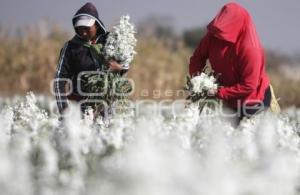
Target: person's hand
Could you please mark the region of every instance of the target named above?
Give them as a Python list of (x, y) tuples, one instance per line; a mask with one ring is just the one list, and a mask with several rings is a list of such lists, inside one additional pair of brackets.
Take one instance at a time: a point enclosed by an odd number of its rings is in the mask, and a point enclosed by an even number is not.
[(217, 89), (210, 89), (207, 91), (207, 95), (210, 96), (216, 96), (217, 92)]
[(108, 65), (109, 67), (109, 71), (116, 72), (121, 71), (123, 69), (121, 64), (117, 63), (115, 60), (111, 60), (112, 61), (109, 61)]

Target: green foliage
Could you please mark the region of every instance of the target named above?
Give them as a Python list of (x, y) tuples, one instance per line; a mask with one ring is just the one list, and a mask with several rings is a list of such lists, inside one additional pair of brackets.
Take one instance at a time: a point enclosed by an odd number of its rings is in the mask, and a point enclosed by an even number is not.
[[(125, 103), (128, 99), (129, 95), (133, 89), (131, 83), (127, 79), (123, 78), (120, 74), (107, 71), (108, 72), (101, 72), (98, 74), (89, 74), (83, 75), (82, 80), (82, 90), (86, 93), (91, 93), (88, 96), (88, 100), (98, 100), (93, 102), (88, 106), (91, 106), (96, 112), (100, 113), (104, 111), (107, 107), (110, 108), (116, 101), (120, 104), (117, 106), (125, 106)], [(118, 107), (118, 109), (123, 109), (119, 107)]]

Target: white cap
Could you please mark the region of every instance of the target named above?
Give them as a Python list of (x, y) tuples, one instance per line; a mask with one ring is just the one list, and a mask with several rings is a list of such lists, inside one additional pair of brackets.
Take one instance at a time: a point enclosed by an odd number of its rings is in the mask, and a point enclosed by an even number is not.
[(74, 25), (74, 27), (83, 26), (90, 27), (94, 25), (96, 20), (94, 18), (87, 16), (82, 16), (78, 17)]

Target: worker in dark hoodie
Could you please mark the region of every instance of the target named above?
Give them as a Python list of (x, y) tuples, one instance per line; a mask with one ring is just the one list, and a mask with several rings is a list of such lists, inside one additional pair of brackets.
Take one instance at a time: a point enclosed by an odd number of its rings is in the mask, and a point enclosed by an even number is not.
[(86, 98), (79, 89), (81, 84), (79, 83), (81, 73), (84, 71), (102, 71), (104, 63), (108, 67), (110, 71), (117, 72), (121, 74), (125, 73), (128, 70), (123, 68), (124, 66), (113, 60), (106, 62), (101, 54), (97, 55), (95, 47), (100, 44), (104, 45), (107, 37), (108, 33), (104, 26), (103, 22), (99, 18), (98, 11), (92, 3), (88, 2), (77, 11), (72, 20), (75, 32), (75, 36), (65, 44), (61, 51), (57, 68), (54, 85), (54, 89), (59, 112), (62, 116), (68, 105), (68, 100), (73, 100), (78, 102)]

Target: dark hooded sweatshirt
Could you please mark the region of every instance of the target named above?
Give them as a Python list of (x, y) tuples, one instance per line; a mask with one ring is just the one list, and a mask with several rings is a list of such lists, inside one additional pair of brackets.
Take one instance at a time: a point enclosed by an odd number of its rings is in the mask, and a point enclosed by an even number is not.
[[(102, 61), (98, 59), (93, 58), (91, 48), (87, 47), (90, 43), (85, 42), (76, 34), (70, 41), (66, 42), (60, 53), (54, 85), (54, 89), (59, 111), (61, 114), (68, 105), (67, 103), (68, 95), (76, 96), (77, 97), (82, 97), (78, 94), (77, 81), (78, 75), (83, 71), (94, 71), (102, 69), (101, 65), (103, 64), (104, 60)], [(84, 15), (92, 17), (96, 20), (96, 24), (98, 25), (98, 29), (96, 43), (104, 45), (108, 34), (105, 28), (103, 22), (99, 18), (97, 10), (92, 3), (87, 3), (79, 9), (74, 16), (72, 20), (74, 26), (77, 18)], [(66, 84), (71, 85), (70, 89), (66, 92)]]

